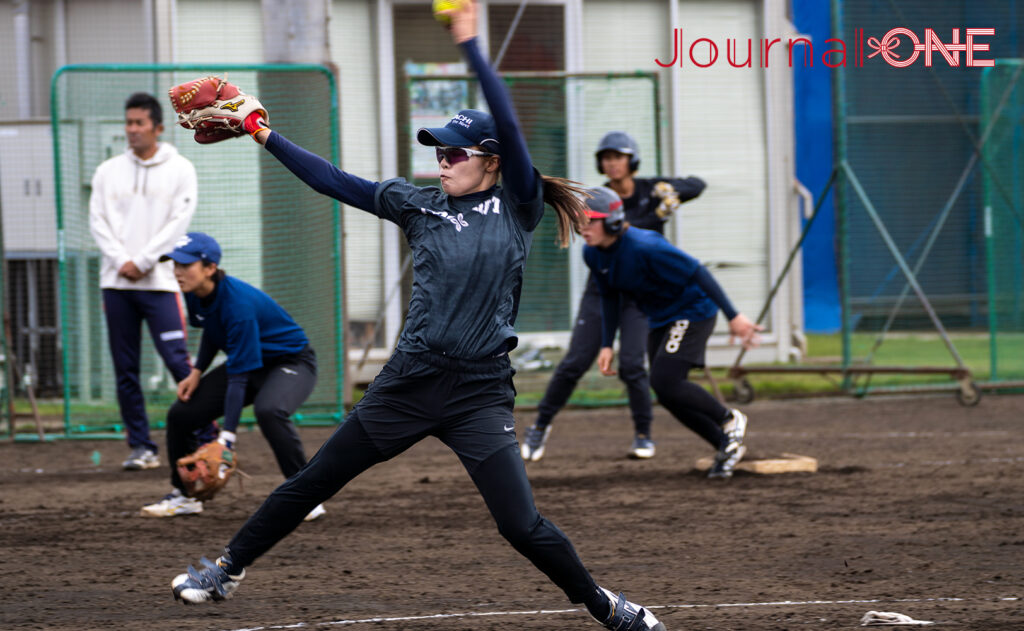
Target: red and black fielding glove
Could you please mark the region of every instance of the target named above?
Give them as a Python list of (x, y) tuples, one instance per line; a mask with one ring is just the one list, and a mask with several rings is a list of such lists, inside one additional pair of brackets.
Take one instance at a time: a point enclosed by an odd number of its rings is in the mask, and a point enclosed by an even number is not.
[(201, 144), (208, 144), (266, 129), (269, 115), (258, 99), (241, 91), (238, 87), (218, 77), (209, 76), (186, 82), (170, 88), (168, 93), (173, 107), (178, 116), (178, 124), (187, 129), (195, 130), (194, 139)]

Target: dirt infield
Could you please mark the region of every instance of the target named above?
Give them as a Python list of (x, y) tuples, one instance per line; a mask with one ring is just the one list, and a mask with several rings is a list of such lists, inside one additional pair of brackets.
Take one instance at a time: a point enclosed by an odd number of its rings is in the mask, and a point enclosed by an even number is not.
[[(529, 466), (539, 509), (570, 535), (597, 580), (655, 609), (669, 630), (698, 629), (770, 630), (859, 628), (859, 619), (868, 610), (895, 611), (957, 629), (1024, 629), (1024, 520), (1024, 397), (989, 396), (976, 408), (962, 408), (946, 395), (934, 397), (757, 402), (745, 408), (751, 419), (748, 441), (754, 456), (794, 452), (819, 458), (819, 473), (760, 476), (740, 474), (728, 482), (710, 482), (692, 467), (709, 450), (661, 409), (656, 409), (657, 458), (641, 463), (624, 459), (631, 432), (625, 410), (570, 411), (557, 418), (545, 460)], [(304, 623), (304, 628), (413, 630), (600, 629), (575, 607), (499, 537), (478, 495), (453, 455), (432, 439), (359, 478), (327, 504), (327, 516), (304, 526), (252, 566), (235, 599), (210, 606), (188, 608), (172, 601), (169, 580), (201, 555), (213, 556), (280, 479), (265, 442), (254, 432), (240, 435), (242, 467), (255, 477), (241, 491), (234, 484), (200, 516), (158, 520), (137, 517), (139, 507), (167, 492), (166, 469), (127, 474), (118, 467), (127, 450), (123, 443), (74, 441), (0, 446), (0, 629), (143, 629), (151, 631), (262, 629)], [(304, 429), (307, 450), (315, 449), (330, 430)], [(519, 414), (520, 435), (532, 418)]]

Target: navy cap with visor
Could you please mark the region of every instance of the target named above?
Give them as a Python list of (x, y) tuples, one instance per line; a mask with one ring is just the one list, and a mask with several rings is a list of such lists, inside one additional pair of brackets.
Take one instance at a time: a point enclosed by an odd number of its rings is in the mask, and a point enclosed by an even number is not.
[(189, 232), (176, 242), (174, 250), (161, 256), (160, 262), (171, 260), (183, 264), (190, 264), (197, 261), (219, 263), (221, 256), (221, 248), (214, 238), (204, 233), (198, 232)]
[(492, 115), (481, 110), (465, 109), (457, 113), (444, 127), (436, 128), (420, 128), (417, 133), (417, 139), (420, 144), (428, 146), (471, 147), (476, 146), (483, 147), (489, 151), (497, 152), (499, 146), (495, 123)]

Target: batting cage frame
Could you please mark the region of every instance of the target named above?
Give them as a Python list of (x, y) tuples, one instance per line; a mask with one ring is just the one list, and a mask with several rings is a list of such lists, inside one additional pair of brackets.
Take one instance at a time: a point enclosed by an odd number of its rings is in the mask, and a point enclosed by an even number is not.
[[(332, 425), (344, 421), (344, 391), (346, 379), (343, 232), (340, 202), (313, 192), (256, 144), (234, 140), (209, 145), (196, 145), (190, 131), (177, 127), (173, 111), (164, 100), (168, 87), (203, 75), (222, 75), (259, 97), (270, 113), (275, 129), (338, 165), (340, 152), (337, 81), (330, 67), (308, 64), (78, 64), (58, 68), (51, 80), (51, 126), (53, 138), (57, 223), (60, 351), (63, 407), (63, 434), (46, 434), (55, 438), (122, 437), (122, 425), (113, 393), (106, 326), (99, 320), (99, 251), (87, 232), (90, 180), (96, 165), (123, 147), (124, 100), (131, 92), (149, 92), (165, 105), (163, 141), (169, 141), (194, 164), (199, 182), (198, 207), (188, 230), (209, 232), (220, 241), (224, 254), (222, 264), (228, 273), (263, 289), (302, 325), (318, 355), (319, 379), (313, 394), (292, 417), (297, 425)], [(155, 367), (145, 394), (151, 426), (161, 428), (165, 409), (174, 400), (173, 379), (159, 361), (148, 338), (142, 336), (142, 365)], [(287, 94), (313, 94), (322, 107), (315, 113), (297, 110)], [(194, 356), (200, 335), (188, 334), (189, 353)], [(248, 410), (241, 422), (251, 427), (255, 422)]]
[[(834, 167), (767, 303), (795, 258), (830, 191), (835, 193), (837, 262), (839, 283), (842, 355), (838, 366), (741, 366), (742, 352), (729, 372), (741, 401), (753, 400), (754, 392), (746, 376), (753, 373), (795, 373), (840, 374), (842, 390), (859, 396), (872, 392), (911, 392), (949, 389), (929, 377), (943, 374), (955, 381), (956, 396), (962, 405), (977, 405), (983, 390), (1020, 389), (1024, 384), (1020, 379), (1009, 379), (998, 371), (998, 358), (1006, 353), (997, 342), (999, 314), (1007, 312), (1007, 301), (1020, 306), (1024, 290), (1021, 278), (1024, 231), (1021, 227), (1020, 154), (1023, 67), (1017, 59), (996, 59), (994, 66), (972, 75), (953, 67), (947, 75), (929, 64), (913, 75), (899, 75), (903, 70), (839, 67), (832, 73), (833, 101)], [(969, 240), (960, 227), (966, 225), (976, 230), (982, 213), (971, 214), (983, 201), (984, 237), (981, 248), (973, 240), (968, 247), (984, 250), (985, 270), (968, 278), (974, 285), (982, 275), (988, 291), (975, 290), (971, 304), (987, 304), (988, 366), (982, 365), (977, 352), (969, 366), (943, 319), (957, 319), (957, 294), (943, 295), (946, 305), (938, 309), (925, 286), (941, 287), (944, 262), (956, 254), (955, 244)], [(878, 351), (901, 319), (930, 324), (953, 365), (883, 365), (877, 362)], [(907, 152), (874, 165), (881, 156), (870, 141), (886, 137), (878, 128), (903, 123), (908, 144), (917, 139), (916, 150), (935, 152), (949, 169), (941, 179), (929, 179), (927, 173), (908, 178), (910, 192), (885, 187), (892, 168), (900, 175), (898, 159), (907, 160)], [(854, 0), (832, 0), (832, 37), (853, 32), (873, 15), (865, 3)], [(865, 275), (852, 261), (879, 243), (896, 265), (889, 271), (870, 278), (876, 293), (864, 296)], [(885, 91), (894, 80), (904, 82), (909, 92), (897, 116), (879, 105), (874, 90)], [(912, 1), (887, 0), (891, 15), (900, 24), (915, 24), (912, 18), (933, 7)], [(864, 354), (856, 358), (854, 334), (868, 320), (876, 327), (862, 341), (870, 341)], [(907, 375), (917, 382), (897, 385), (871, 385), (875, 375)], [(996, 268), (1012, 265), (1010, 285), (1001, 295), (995, 286)], [(906, 305), (912, 291), (919, 304), (919, 314), (907, 314)], [(1004, 146), (1013, 148), (1012, 161), (996, 157)], [(855, 295), (850, 283), (860, 273), (860, 295)], [(844, 10), (852, 6), (861, 12), (850, 21)], [(1001, 161), (1011, 163), (1010, 175), (996, 168)], [(997, 217), (1007, 218), (1002, 230), (992, 228)], [(911, 194), (927, 191), (925, 206)], [(988, 370), (988, 380), (975, 382), (975, 374)], [(903, 278), (898, 292), (888, 285), (895, 278)], [(993, 242), (1010, 232), (1001, 250)], [(935, 185), (953, 184), (948, 195)], [(933, 202), (938, 211), (934, 216), (925, 214)], [(984, 182), (981, 192), (972, 180), (975, 176)], [(878, 88), (865, 83), (866, 77), (883, 85)], [(1009, 328), (1015, 333), (1022, 329), (1016, 321)], [(940, 19), (963, 19), (958, 13)], [(1010, 69), (996, 78), (994, 70)], [(865, 316), (866, 305), (877, 311)], [(852, 80), (857, 91), (847, 93)], [(963, 167), (951, 159), (964, 159)]]

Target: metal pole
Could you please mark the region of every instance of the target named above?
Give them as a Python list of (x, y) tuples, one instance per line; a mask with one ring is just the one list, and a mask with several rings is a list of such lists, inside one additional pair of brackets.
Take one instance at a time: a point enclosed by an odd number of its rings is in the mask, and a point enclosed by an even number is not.
[[(763, 306), (755, 322), (759, 324), (768, 312), (773, 299), (790, 269), (818, 214), (829, 191), (837, 179), (839, 169), (835, 168), (832, 172), (814, 207), (812, 214), (805, 224), (798, 240), (790, 252), (786, 262), (767, 297)], [(738, 368), (746, 352), (746, 347), (740, 349), (732, 369)]]
[(514, 17), (497, 55), (493, 63), (493, 68), (498, 69), (508, 48), (528, 3), (528, 0), (522, 0)]
[(918, 283), (914, 274), (900, 253), (896, 245), (877, 212), (848, 163), (844, 160), (841, 165), (846, 175), (887, 247), (899, 266), (933, 323), (950, 353), (960, 368), (967, 368), (956, 349), (923, 290)]
[[(848, 368), (852, 362), (852, 334), (850, 316), (850, 272), (848, 262), (849, 249), (848, 236), (848, 210), (844, 184), (839, 181), (835, 194), (837, 217), (837, 244), (842, 340), (842, 368)], [(838, 171), (838, 165), (845, 162), (847, 154), (846, 83), (846, 68), (838, 68), (833, 75), (833, 111), (834, 163)], [(832, 0), (832, 37), (843, 37), (843, 0)], [(843, 389), (849, 388), (849, 379), (844, 375)]]

